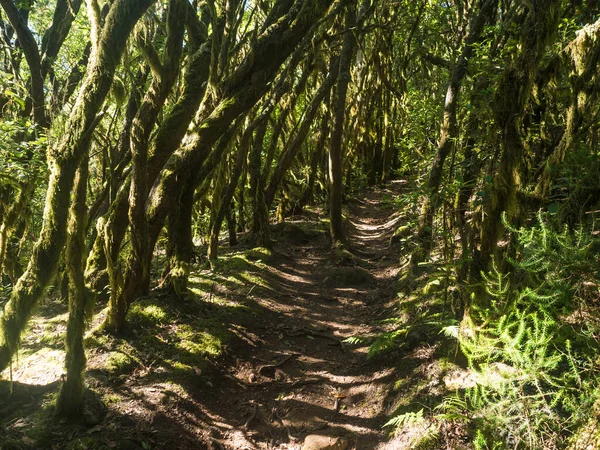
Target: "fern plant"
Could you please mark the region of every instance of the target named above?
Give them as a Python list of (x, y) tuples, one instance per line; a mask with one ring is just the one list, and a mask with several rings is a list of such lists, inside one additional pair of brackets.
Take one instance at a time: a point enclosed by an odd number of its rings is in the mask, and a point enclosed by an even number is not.
[(476, 448), (517, 448), (540, 449), (564, 448), (569, 437), (584, 420), (586, 412), (593, 404), (591, 392), (595, 392), (598, 386), (597, 365), (598, 342), (592, 338), (597, 331), (588, 321), (573, 319), (588, 304), (581, 294), (583, 285), (595, 280), (597, 269), (592, 248), (595, 244), (590, 232), (553, 229), (540, 213), (536, 227), (518, 229), (506, 224), (517, 244), (516, 256), (510, 259), (513, 269), (510, 274), (501, 273), (495, 265), (491, 272), (482, 276), (488, 297), (484, 299), (473, 298), (471, 310), (461, 324), (458, 334), (460, 346), (475, 377), (476, 385), (466, 390), (462, 397), (476, 426), (474, 443)]

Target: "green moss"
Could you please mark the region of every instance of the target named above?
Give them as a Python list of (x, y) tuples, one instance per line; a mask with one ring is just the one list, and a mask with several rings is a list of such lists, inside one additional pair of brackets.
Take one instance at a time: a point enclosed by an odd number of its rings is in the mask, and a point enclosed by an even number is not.
[(396, 380), (393, 386), (393, 390), (396, 391), (397, 391), (403, 387), (409, 380), (406, 378), (401, 378), (397, 380)]
[(272, 255), (272, 251), (266, 248), (262, 247), (258, 247), (247, 250), (245, 253), (245, 256), (248, 260), (253, 261), (267, 261)]
[(255, 272), (245, 271), (241, 273), (240, 272), (239, 277), (245, 281), (244, 285), (247, 286), (255, 285), (260, 286), (265, 288), (269, 288), (268, 283), (258, 274)]
[(443, 286), (441, 280), (439, 279), (435, 279), (426, 284), (422, 291), (423, 294), (426, 295), (435, 293), (439, 292), (443, 290)]
[(87, 348), (100, 347), (105, 347), (110, 343), (111, 339), (109, 335), (104, 334), (97, 332), (92, 332), (84, 339), (84, 343)]
[(299, 244), (307, 244), (319, 238), (326, 236), (326, 232), (322, 228), (322, 224), (317, 224), (313, 227), (307, 224), (286, 223), (277, 224), (273, 227), (273, 231), (278, 235), (292, 242)]
[(570, 440), (568, 448), (570, 450), (584, 450), (582, 449), (600, 448), (600, 401), (597, 401), (595, 405), (589, 410), (588, 415), (589, 419), (574, 433)]
[(113, 404), (117, 404), (123, 402), (123, 398), (118, 395), (114, 394), (108, 394), (104, 396), (103, 397), (103, 401), (108, 405)]
[(331, 258), (333, 263), (336, 265), (349, 266), (353, 266), (357, 265), (360, 261), (349, 251), (342, 246), (335, 246), (332, 250)]
[(120, 351), (110, 352), (109, 354), (104, 367), (110, 374), (116, 375), (126, 373), (131, 371), (137, 364), (136, 360), (124, 352)]
[(400, 242), (404, 239), (410, 236), (412, 230), (410, 225), (404, 225), (397, 228), (396, 229), (392, 235), (390, 239), (390, 245)]
[[(164, 360), (165, 364), (173, 375), (184, 378), (189, 377), (198, 376), (202, 371), (206, 369), (207, 365), (204, 360), (200, 360), (194, 361), (194, 364), (187, 364), (183, 362), (176, 360), (170, 359)], [(197, 373), (199, 369), (200, 373)]]
[(171, 315), (165, 307), (157, 304), (151, 300), (146, 300), (133, 304), (129, 312), (128, 318), (130, 323), (138, 325), (147, 325), (165, 324), (171, 321), (172, 319)]
[(218, 356), (222, 353), (223, 343), (221, 338), (206, 331), (198, 331), (199, 327), (193, 327), (189, 325), (179, 325), (177, 332), (178, 341), (176, 344), (176, 348), (185, 352), (182, 356), (182, 362), (193, 362), (199, 358), (209, 356), (214, 357)]
[(215, 272), (220, 273), (238, 273), (244, 271), (252, 270), (255, 267), (245, 259), (243, 255), (238, 254), (220, 259), (214, 262), (214, 268)]

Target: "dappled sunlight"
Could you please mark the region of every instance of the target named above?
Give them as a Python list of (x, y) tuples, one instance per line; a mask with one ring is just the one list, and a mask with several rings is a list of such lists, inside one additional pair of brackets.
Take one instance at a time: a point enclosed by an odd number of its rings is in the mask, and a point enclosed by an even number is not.
[[(289, 437), (320, 429), (351, 436), (355, 444), (370, 449), (386, 438), (380, 429), (390, 404), (388, 388), (396, 370), (367, 360), (368, 345), (344, 342), (349, 337), (374, 335), (379, 329), (372, 306), (389, 300), (385, 282), (388, 278), (385, 264), (365, 262), (357, 256), (340, 255), (358, 266), (339, 265), (330, 253), (328, 240), (310, 231), (317, 240), (288, 244), (287, 239), (300, 239), (292, 234), (279, 236), (280, 243), (273, 250), (238, 250), (225, 254), (211, 270), (194, 270), (189, 277), (189, 293), (175, 304), (170, 296), (159, 289), (131, 306), (128, 316), (130, 328), (124, 336), (116, 338), (105, 335), (99, 330), (107, 309), (96, 312), (86, 338), (88, 358), (87, 382), (107, 408), (106, 419), (96, 428), (100, 434), (112, 428), (121, 432), (136, 423), (136, 434), (159, 427), (175, 428), (186, 439), (200, 439), (205, 442), (226, 443), (231, 448), (262, 448), (258, 443), (273, 435), (293, 448), (299, 442)], [(64, 312), (49, 314), (49, 320), (34, 321), (30, 332), (25, 339), (19, 366), (12, 368), (15, 382), (44, 385), (61, 380), (64, 355), (62, 342), (52, 340), (49, 336), (62, 336), (67, 316)], [(352, 239), (374, 248), (385, 248), (394, 223), (389, 217), (374, 216), (362, 225), (357, 222)], [(302, 234), (303, 223), (297, 220), (290, 229)]]
[[(12, 368), (12, 381), (26, 384), (43, 385), (47, 385), (62, 379), (65, 370), (64, 365), (65, 355), (63, 350), (57, 350), (44, 347), (36, 350), (27, 355), (22, 355), (17, 358)], [(11, 379), (11, 369), (9, 368), (0, 374), (0, 378)]]
[[(66, 329), (66, 323), (68, 316), (65, 305), (55, 298), (49, 298), (44, 306), (32, 319), (22, 338), (20, 347), (13, 361), (12, 368), (12, 381), (35, 385), (47, 385), (62, 379), (65, 373), (64, 364), (65, 359), (64, 348), (64, 333)], [(11, 379), (11, 367), (0, 373), (0, 378)]]

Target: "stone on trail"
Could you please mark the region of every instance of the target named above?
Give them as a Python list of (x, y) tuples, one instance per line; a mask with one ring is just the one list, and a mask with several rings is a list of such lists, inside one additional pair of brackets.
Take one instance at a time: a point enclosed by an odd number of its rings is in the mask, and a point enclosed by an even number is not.
[(308, 435), (305, 439), (301, 450), (346, 450), (349, 445), (349, 439), (345, 437), (339, 437), (320, 435), (312, 434), (314, 435)]

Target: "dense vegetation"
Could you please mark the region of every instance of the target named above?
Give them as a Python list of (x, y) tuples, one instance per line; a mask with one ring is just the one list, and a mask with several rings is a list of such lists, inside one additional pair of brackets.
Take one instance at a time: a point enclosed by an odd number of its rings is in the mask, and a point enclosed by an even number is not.
[[(348, 252), (342, 205), (351, 193), (398, 178), (408, 181), (404, 195), (392, 200), (405, 219), (390, 241), (398, 254), (398, 295), (422, 301), (425, 314), (393, 317), (394, 328), (373, 341), (371, 354), (399, 347), (414, 328), (441, 331), (455, 340), (474, 381), (425, 413), (464, 424), (474, 448), (600, 448), (597, 423), (600, 410), (599, 230), (596, 221), (600, 200), (600, 71), (600, 13), (595, 0), (419, 0), (217, 0), (204, 2), (183, 0), (0, 0), (0, 270), (1, 274), (0, 371), (10, 368), (35, 307), (50, 290), (68, 302), (69, 315), (66, 333), (66, 376), (56, 403), (59, 414), (77, 417), (84, 401), (85, 329), (95, 308), (108, 306), (100, 333), (119, 335), (128, 328), (128, 311), (156, 285), (169, 293), (175, 311), (187, 294), (192, 261), (205, 258), (217, 266), (223, 230), (233, 246), (241, 232), (255, 247), (271, 247), (271, 225), (316, 204), (326, 207), (332, 247), (339, 253)], [(418, 409), (399, 412), (391, 423), (401, 426), (424, 413)]]

